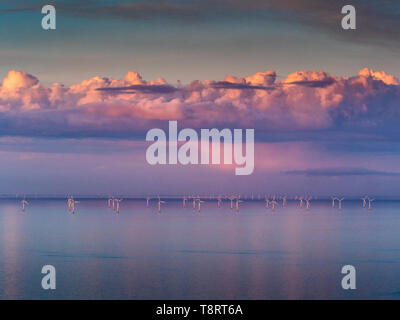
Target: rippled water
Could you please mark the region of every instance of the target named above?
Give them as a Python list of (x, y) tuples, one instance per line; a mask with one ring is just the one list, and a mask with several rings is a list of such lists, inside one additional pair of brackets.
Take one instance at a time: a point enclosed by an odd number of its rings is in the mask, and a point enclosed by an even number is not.
[[(167, 200), (158, 216), (154, 200), (146, 210), (144, 200), (123, 200), (119, 216), (107, 208), (105, 200), (80, 200), (75, 216), (67, 212), (65, 200), (31, 200), (26, 212), (21, 212), (19, 200), (0, 200), (0, 298), (5, 299), (261, 299), (400, 299), (400, 202), (377, 201), (371, 211), (361, 209), (361, 201), (344, 202), (342, 211), (330, 208), (330, 202), (313, 202), (310, 212), (296, 207), (297, 203), (290, 202), (286, 208), (278, 208), (274, 213), (265, 209), (263, 202), (243, 202), (238, 214), (231, 210), (227, 201), (219, 210), (215, 200), (206, 200), (200, 213), (193, 211), (190, 204), (184, 210), (180, 201)], [(54, 265), (57, 272), (57, 290), (46, 291), (41, 288), (41, 267), (48, 264)], [(357, 289), (344, 291), (341, 287), (341, 267), (346, 264), (355, 265), (357, 272)]]

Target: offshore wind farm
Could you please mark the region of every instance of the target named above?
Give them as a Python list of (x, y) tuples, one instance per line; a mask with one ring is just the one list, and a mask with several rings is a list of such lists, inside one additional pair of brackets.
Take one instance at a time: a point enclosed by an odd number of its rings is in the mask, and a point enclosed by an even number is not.
[[(184, 195), (178, 196), (156, 195), (130, 196), (125, 195), (81, 197), (77, 196), (53, 197), (30, 196), (4, 197), (0, 198), (0, 259), (0, 299), (26, 298), (50, 298), (47, 294), (35, 286), (24, 286), (35, 273), (43, 260), (57, 267), (58, 286), (63, 290), (56, 290), (51, 297), (64, 299), (77, 298), (194, 299), (299, 299), (398, 298), (396, 283), (389, 280), (400, 276), (400, 271), (394, 267), (400, 257), (393, 241), (397, 237), (400, 226), (400, 201), (368, 197), (365, 206), (361, 197), (344, 199), (339, 207), (340, 195), (333, 208), (331, 197), (322, 198), (309, 196), (269, 195), (261, 194), (235, 195)], [(357, 285), (364, 289), (349, 293), (336, 284), (342, 262), (356, 265), (364, 270), (358, 277)], [(22, 207), (22, 201), (29, 202), (29, 206)]]

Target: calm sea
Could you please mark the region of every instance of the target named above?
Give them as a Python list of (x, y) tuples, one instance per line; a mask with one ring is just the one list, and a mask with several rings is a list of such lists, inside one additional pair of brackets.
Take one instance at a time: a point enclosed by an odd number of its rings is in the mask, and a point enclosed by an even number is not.
[[(342, 211), (331, 208), (328, 201), (312, 202), (310, 211), (297, 208), (297, 202), (289, 202), (286, 208), (278, 207), (274, 213), (265, 209), (263, 201), (241, 202), (239, 214), (229, 208), (228, 202), (224, 202), (222, 208), (218, 208), (215, 200), (205, 200), (199, 213), (192, 210), (190, 202), (185, 210), (180, 201), (168, 200), (162, 207), (162, 212), (158, 216), (155, 200), (147, 210), (144, 200), (122, 200), (119, 216), (107, 207), (106, 200), (81, 199), (74, 216), (67, 211), (65, 200), (48, 200), (30, 199), (26, 211), (22, 213), (20, 202), (15, 199), (0, 200), (0, 299), (400, 299), (400, 202), (376, 201), (371, 212), (361, 208), (361, 201), (344, 201)], [(56, 290), (42, 290), (41, 285), (41, 267), (49, 264), (56, 268)], [(341, 268), (349, 264), (356, 268), (356, 290), (343, 290)]]

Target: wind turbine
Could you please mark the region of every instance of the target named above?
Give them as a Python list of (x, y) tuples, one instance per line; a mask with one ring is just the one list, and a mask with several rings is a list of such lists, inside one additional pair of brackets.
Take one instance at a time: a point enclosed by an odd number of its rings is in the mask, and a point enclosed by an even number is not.
[(342, 210), (342, 205), (341, 207), (342, 201), (345, 199), (343, 198), (339, 199), (337, 199), (339, 202), (339, 210)]
[(67, 202), (68, 211), (71, 211), (71, 209), (73, 198), (72, 196), (69, 196)]
[(149, 208), (149, 204), (151, 199), (150, 197), (146, 197), (146, 208)]
[(371, 210), (372, 207), (371, 206), (372, 201), (376, 200), (374, 199), (369, 199), (368, 197), (368, 202), (369, 202), (368, 206), (368, 210)]
[(217, 207), (220, 208), (222, 203), (222, 201), (221, 196), (218, 196), (217, 201)]
[(72, 214), (76, 213), (75, 212), (75, 204), (80, 202), (72, 199), (71, 200), (71, 206)]
[(303, 208), (303, 197), (299, 197), (299, 207), (302, 208)]
[(285, 194), (282, 198), (282, 206), (285, 207), (286, 207), (287, 201), (287, 197)]
[(340, 200), (336, 197), (331, 197), (332, 201), (332, 208), (336, 207), (335, 206), (335, 200)]
[(28, 205), (30, 203), (24, 199), (21, 201), (22, 205), (22, 210), (24, 213), (25, 209), (25, 205)]
[(310, 197), (305, 200), (306, 202), (306, 209), (309, 210), (310, 210), (310, 205), (311, 197)]
[(232, 197), (229, 197), (230, 203), (230, 209), (233, 209), (233, 202), (236, 198), (234, 196), (230, 196)]
[(204, 201), (203, 201), (199, 198), (197, 199), (198, 205), (198, 210), (199, 214), (201, 210), (201, 203), (204, 203)]
[(119, 214), (119, 210), (120, 202), (124, 199), (114, 199), (114, 200), (116, 203), (116, 213)]
[(366, 200), (368, 199), (369, 200), (368, 196), (364, 196), (364, 197), (360, 199), (364, 201), (363, 202), (362, 207), (365, 208), (366, 208)]
[(185, 195), (183, 198), (183, 208), (186, 208), (186, 204), (187, 198)]
[(239, 212), (239, 203), (243, 202), (245, 201), (240, 200), (240, 195), (237, 199), (236, 197), (236, 212)]
[(161, 204), (166, 202), (164, 201), (162, 201), (159, 196), (158, 199), (158, 212), (160, 215), (161, 209)]
[(268, 209), (269, 207), (270, 202), (267, 196), (265, 198), (265, 208)]
[(276, 202), (274, 198), (271, 202), (271, 208), (273, 212), (275, 211), (275, 207), (278, 203), (277, 200)]

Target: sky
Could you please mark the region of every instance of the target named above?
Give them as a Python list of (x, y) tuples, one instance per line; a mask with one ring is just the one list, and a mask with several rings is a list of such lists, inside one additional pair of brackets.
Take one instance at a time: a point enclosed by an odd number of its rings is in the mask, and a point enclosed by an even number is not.
[[(342, 30), (341, 23), (343, 1), (296, 0), (146, 1), (53, 1), (57, 14), (57, 30), (42, 30), (41, 1), (0, 1), (0, 154), (0, 194), (125, 194), (138, 195), (159, 194), (248, 193), (330, 195), (358, 196), (365, 194), (400, 197), (399, 136), (400, 66), (398, 62), (399, 53), (400, 3), (394, 0), (353, 0), (357, 15), (357, 30)], [(152, 166), (146, 162), (146, 132), (153, 128), (167, 129), (169, 120), (177, 120), (179, 129), (224, 128), (255, 128), (255, 170), (251, 176), (235, 176), (233, 166), (166, 165)]]

